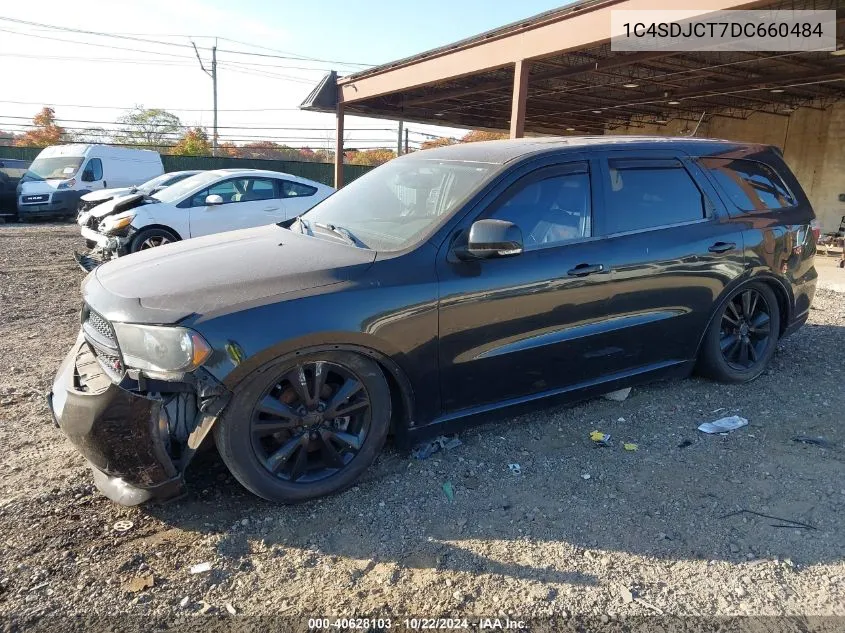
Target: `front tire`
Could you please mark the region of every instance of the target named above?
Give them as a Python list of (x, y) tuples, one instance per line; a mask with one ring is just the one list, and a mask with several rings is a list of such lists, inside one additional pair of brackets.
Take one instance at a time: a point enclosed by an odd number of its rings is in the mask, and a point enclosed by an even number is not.
[(248, 490), (270, 502), (295, 503), (338, 492), (350, 486), (375, 459), (385, 443), (391, 421), (391, 395), (386, 379), (375, 361), (355, 353), (326, 350), (307, 354), (285, 356), (256, 371), (235, 389), (233, 400), (213, 429), (220, 456), (235, 478)]
[(157, 228), (144, 229), (140, 231), (135, 235), (130, 243), (129, 249), (130, 253), (134, 253), (151, 248), (178, 241), (179, 237), (174, 233), (168, 229), (155, 227)]
[(720, 382), (735, 383), (745, 383), (755, 379), (765, 370), (775, 352), (780, 331), (780, 312), (777, 299), (772, 289), (764, 283), (752, 283), (735, 290), (719, 309), (711, 322), (704, 340), (699, 365), (702, 374)]

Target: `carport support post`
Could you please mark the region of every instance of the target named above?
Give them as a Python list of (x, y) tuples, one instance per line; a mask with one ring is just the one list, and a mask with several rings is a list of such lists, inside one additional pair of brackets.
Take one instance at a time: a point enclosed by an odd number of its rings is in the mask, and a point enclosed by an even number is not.
[(510, 138), (522, 138), (524, 134), (528, 82), (529, 66), (526, 60), (515, 61), (512, 106), (512, 111), (510, 125)]
[(343, 104), (338, 102), (336, 112), (336, 139), (335, 154), (334, 177), (334, 185), (337, 190), (343, 186), (343, 180), (344, 158), (343, 154), (344, 122)]

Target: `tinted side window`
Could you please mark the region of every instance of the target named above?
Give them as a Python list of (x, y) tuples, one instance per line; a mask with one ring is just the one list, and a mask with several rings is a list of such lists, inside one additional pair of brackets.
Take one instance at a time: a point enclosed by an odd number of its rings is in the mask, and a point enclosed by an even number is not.
[(314, 195), (317, 191), (317, 188), (300, 183), (288, 181), (281, 181), (281, 197), (285, 198), (290, 197), (304, 197)]
[(224, 204), (240, 201), (246, 193), (247, 179), (233, 179), (216, 183), (209, 188), (195, 194), (191, 199), (190, 207), (195, 207), (206, 206), (205, 199), (210, 195), (220, 195)]
[(102, 180), (103, 176), (103, 171), (101, 159), (97, 158), (93, 158), (89, 160), (89, 161), (84, 171), (90, 172), (94, 181)]
[(591, 228), (591, 196), (589, 176), (585, 166), (573, 169), (571, 173), (549, 174), (546, 178), (534, 179), (529, 176), (525, 184), (514, 188), (497, 201), (488, 217), (510, 221), (522, 229), (525, 250), (534, 250), (558, 245), (574, 240), (589, 237)]
[(778, 174), (769, 166), (763, 163), (751, 160), (739, 159), (705, 158), (700, 161), (709, 171), (722, 189), (740, 210), (749, 211), (768, 209), (777, 209), (794, 206), (796, 202), (793, 196)]
[(276, 197), (274, 183), (272, 179), (258, 179), (252, 178), (247, 180), (245, 194), (241, 197), (240, 202), (268, 200), (272, 199)]
[(692, 178), (679, 161), (667, 160), (620, 160), (608, 160), (610, 180), (607, 190), (604, 218), (604, 233), (611, 234), (653, 228), (703, 219), (706, 215), (704, 197)]

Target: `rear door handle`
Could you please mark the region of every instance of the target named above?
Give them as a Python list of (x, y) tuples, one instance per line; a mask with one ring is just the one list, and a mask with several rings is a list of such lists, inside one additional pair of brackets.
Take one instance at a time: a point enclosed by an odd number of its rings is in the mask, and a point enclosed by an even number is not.
[(708, 248), (709, 251), (715, 253), (723, 253), (732, 250), (736, 249), (736, 244), (732, 242), (720, 242), (715, 243)]
[(595, 264), (593, 265), (584, 263), (586, 264), (580, 264), (566, 272), (569, 276), (584, 277), (592, 274), (604, 272), (604, 266), (600, 264)]
[(278, 210), (278, 207), (267, 207), (263, 209), (263, 211), (268, 212), (273, 212)]

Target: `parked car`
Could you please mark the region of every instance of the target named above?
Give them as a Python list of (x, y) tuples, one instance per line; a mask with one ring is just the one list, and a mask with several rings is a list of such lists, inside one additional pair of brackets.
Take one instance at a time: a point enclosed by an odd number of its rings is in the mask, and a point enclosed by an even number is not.
[(16, 202), (16, 191), (17, 185), (21, 177), (31, 165), (30, 161), (4, 158), (0, 158), (0, 221), (13, 220), (17, 218)]
[(137, 185), (164, 173), (160, 155), (153, 151), (103, 145), (70, 144), (46, 147), (38, 155), (21, 179), (17, 189), (17, 206), (20, 220), (26, 220), (37, 217), (59, 217), (76, 215), (79, 198), (86, 193), (100, 189)]
[(737, 384), (753, 380), (765, 370), (779, 341), (806, 322), (816, 285), (814, 213), (804, 192), (776, 149), (768, 146), (699, 139), (594, 137), (463, 144), (409, 154), (378, 167), (296, 219), (285, 223), (196, 239), (109, 262), (88, 276), (83, 286), (82, 329), (53, 383), (51, 401), (57, 423), (92, 465), (98, 485), (110, 497), (126, 504), (179, 493), (185, 467), (209, 431), (234, 478), (259, 497), (280, 502), (299, 502), (349, 487), (372, 462), (391, 431), (401, 447), (476, 421), (545, 404), (569, 402), (662, 378), (686, 376), (695, 368), (713, 379)]
[(238, 229), (280, 222), (299, 215), (333, 193), (334, 189), (318, 182), (279, 172), (249, 169), (223, 169), (203, 172), (185, 179), (151, 196), (139, 193), (114, 199), (100, 205), (87, 218), (81, 229), (83, 237), (95, 243), (96, 255), (77, 258), (86, 269), (96, 266), (100, 261), (185, 239)]
[(202, 172), (201, 170), (185, 170), (165, 173), (155, 177), (139, 185), (128, 187), (104, 189), (90, 192), (81, 196), (77, 209), (80, 215), (92, 209), (97, 206), (114, 198), (136, 193), (150, 196), (175, 183)]

